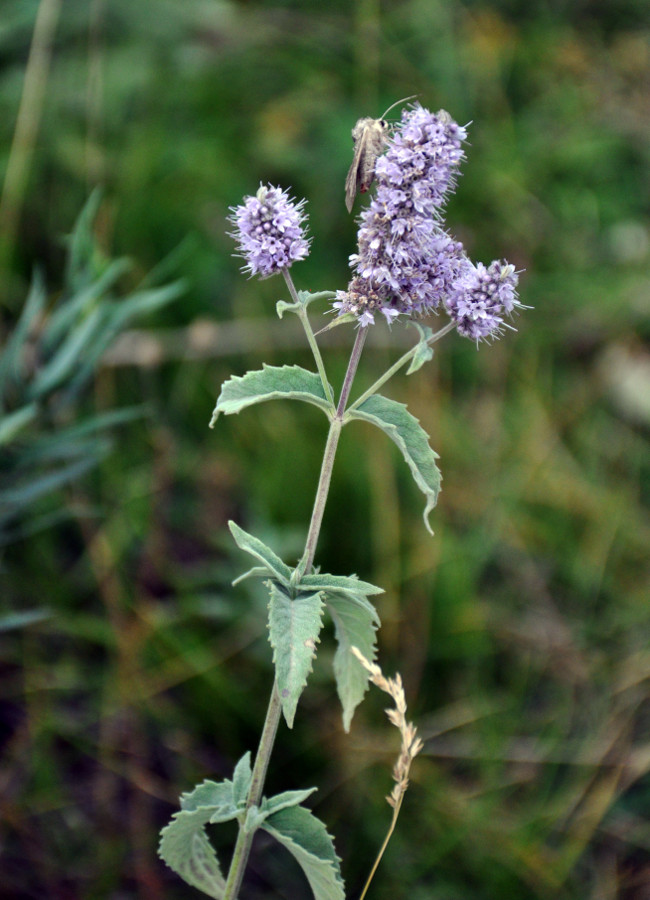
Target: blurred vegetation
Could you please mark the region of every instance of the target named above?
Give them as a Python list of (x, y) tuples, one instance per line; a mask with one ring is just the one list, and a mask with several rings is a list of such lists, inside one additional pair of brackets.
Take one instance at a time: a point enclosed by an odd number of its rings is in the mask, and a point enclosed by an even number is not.
[[(273, 318), (284, 285), (243, 279), (226, 233), (226, 209), (267, 180), (308, 199), (313, 254), (293, 272), (299, 288), (326, 289), (344, 286), (355, 229), (342, 200), (353, 123), (410, 94), (472, 126), (468, 159), (447, 218), (476, 260), (504, 256), (523, 269), (520, 329), (489, 348), (447, 338), (425, 370), (388, 388), (420, 418), (441, 458), (444, 482), (431, 540), (422, 527), (420, 498), (395, 450), (357, 425), (345, 430), (317, 558), (327, 571), (358, 574), (387, 588), (380, 603), (382, 668), (403, 673), (410, 710), (426, 743), (372, 896), (421, 900), (646, 900), (650, 895), (650, 452), (650, 17), (646, 0), (491, 2), (310, 3), (213, 0), (3, 0), (0, 16), (0, 323), (2, 386), (0, 520), (6, 522), (0, 554), (1, 898), (186, 898), (186, 887), (156, 859), (157, 833), (177, 807), (177, 795), (205, 777), (229, 777), (235, 759), (256, 745), (270, 686), (270, 655), (265, 635), (265, 596), (254, 585), (228, 586), (245, 566), (223, 527), (232, 516), (289, 560), (301, 552), (326, 430), (317, 410), (271, 403), (206, 428), (221, 381), (263, 362), (312, 364), (299, 336)], [(357, 896), (385, 829), (394, 740), (372, 693), (345, 736), (329, 672), (332, 647), (325, 641), (293, 731), (281, 730), (268, 790), (319, 785), (314, 809), (335, 833), (350, 896)], [(244, 897), (310, 896), (292, 862), (259, 840)], [(66, 319), (84, 285), (71, 286), (67, 236), (98, 185), (84, 273), (93, 298)], [(77, 359), (48, 384), (48, 369), (94, 314), (104, 324)], [(138, 306), (138, 330), (124, 333), (134, 298), (183, 276), (182, 299)], [(359, 388), (381, 372), (399, 351), (376, 342), (363, 356)], [(330, 350), (332, 376), (341, 379), (350, 333)], [(225, 858), (233, 834), (216, 831), (215, 842)], [(40, 490), (49, 474), (80, 467)], [(104, 288), (95, 283), (123, 258)], [(37, 308), (36, 329), (20, 332)], [(68, 322), (53, 341), (46, 329)]]

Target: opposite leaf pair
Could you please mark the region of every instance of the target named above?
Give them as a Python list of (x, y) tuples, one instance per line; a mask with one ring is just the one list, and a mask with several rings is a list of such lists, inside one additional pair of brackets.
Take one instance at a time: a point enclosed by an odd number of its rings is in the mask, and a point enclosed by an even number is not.
[(323, 574), (300, 574), (298, 569), (292, 569), (261, 541), (230, 521), (229, 527), (238, 546), (261, 563), (239, 578), (237, 582), (248, 576), (272, 576), (266, 580), (270, 592), (268, 625), (270, 641), (273, 648), (278, 693), (287, 725), (292, 728), (297, 704), (311, 669), (322, 624), (322, 614), (326, 607), (334, 623), (338, 646), (334, 660), (334, 669), (339, 697), (342, 703), (344, 728), (348, 731), (355, 708), (361, 701), (368, 685), (369, 674), (349, 650), (356, 645), (368, 659), (375, 659), (375, 635), (380, 623), (376, 610), (367, 598), (382, 593), (382, 589), (352, 576), (348, 577)]
[(299, 805), (317, 789), (283, 792), (271, 798), (264, 798), (258, 807), (246, 805), (252, 778), (249, 752), (237, 764), (231, 781), (227, 779), (221, 782), (206, 781), (181, 797), (181, 810), (162, 831), (159, 852), (162, 859), (189, 884), (216, 900), (221, 900), (226, 890), (226, 881), (221, 871), (217, 857), (205, 831), (205, 825), (238, 820), (241, 828), (248, 831), (265, 830), (291, 853), (302, 868), (317, 900), (344, 900), (345, 896), (338, 858), (325, 827), (310, 811)]

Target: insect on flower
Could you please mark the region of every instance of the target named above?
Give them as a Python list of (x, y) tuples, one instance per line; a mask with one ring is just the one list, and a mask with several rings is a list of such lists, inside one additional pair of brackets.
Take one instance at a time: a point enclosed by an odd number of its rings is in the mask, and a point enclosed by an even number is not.
[(386, 144), (389, 124), (384, 118), (395, 106), (413, 99), (417, 95), (413, 95), (392, 104), (379, 119), (368, 117), (360, 118), (352, 130), (352, 136), (354, 144), (354, 154), (352, 163), (346, 178), (345, 186), (346, 204), (347, 210), (351, 213), (357, 191), (365, 194), (374, 180), (374, 171), (377, 158), (382, 152)]

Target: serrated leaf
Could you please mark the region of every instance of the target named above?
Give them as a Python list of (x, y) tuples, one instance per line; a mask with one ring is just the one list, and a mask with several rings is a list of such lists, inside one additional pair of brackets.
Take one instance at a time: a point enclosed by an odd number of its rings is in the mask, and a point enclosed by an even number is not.
[(277, 583), (269, 582), (270, 591), (269, 614), (269, 632), (270, 642), (274, 650), (274, 662), (276, 670), (277, 688), (283, 711), (288, 727), (292, 727), (298, 701), (310, 673), (322, 624), (323, 601), (320, 593), (303, 594), (293, 600)]
[(261, 810), (266, 816), (271, 815), (283, 809), (299, 805), (316, 791), (318, 788), (311, 788), (302, 790), (286, 791), (281, 793), (270, 798), (264, 798), (262, 802)]
[(209, 780), (204, 781), (190, 792), (182, 795), (179, 802), (183, 811), (192, 812), (198, 809), (209, 810), (209, 816), (206, 821), (215, 824), (226, 822), (237, 818), (239, 811), (234, 801), (233, 782), (227, 779), (219, 783)]
[(191, 886), (218, 900), (224, 896), (225, 880), (221, 872), (216, 854), (203, 827), (209, 820), (213, 808), (202, 808), (190, 811), (183, 810), (174, 814), (170, 823), (162, 830), (158, 853), (165, 863)]
[(190, 791), (181, 795), (180, 802), (181, 808), (185, 811), (193, 811), (199, 808), (224, 809), (229, 808), (233, 810), (233, 819), (236, 813), (233, 795), (233, 783), (228, 779), (220, 782), (206, 780)]
[(261, 827), (269, 833), (292, 854), (303, 870), (313, 892), (315, 900), (345, 900), (344, 884), (340, 872), (339, 861), (334, 848), (333, 841), (322, 822), (308, 810), (298, 805), (280, 811), (267, 818)]
[(374, 607), (363, 596), (347, 593), (328, 593), (325, 597), (326, 605), (334, 623), (337, 645), (333, 666), (337, 685), (337, 690), (343, 709), (343, 724), (347, 733), (355, 710), (363, 698), (368, 686), (369, 674), (349, 649), (355, 645), (369, 661), (374, 661), (376, 654), (376, 632), (381, 622)]
[(300, 589), (331, 591), (329, 590), (344, 591), (351, 591), (359, 593), (365, 596), (377, 595), (383, 593), (383, 589), (370, 583), (362, 581), (355, 575), (349, 576), (337, 576), (326, 574), (318, 573), (303, 576), (300, 580), (299, 585)]
[(428, 436), (417, 420), (407, 409), (405, 405), (377, 394), (370, 397), (358, 407), (345, 413), (348, 419), (360, 419), (371, 423), (382, 429), (397, 445), (409, 467), (417, 485), (426, 496), (426, 504), (423, 516), (426, 529), (433, 535), (429, 520), (429, 514), (436, 504), (440, 488), (441, 475), (435, 461), (439, 456), (428, 444)]
[(279, 367), (264, 365), (263, 369), (249, 372), (242, 376), (234, 376), (223, 383), (209, 426), (213, 428), (219, 414), (229, 415), (238, 413), (243, 409), (254, 404), (274, 399), (292, 399), (305, 401), (316, 406), (329, 414), (334, 412), (334, 407), (326, 397), (319, 375), (296, 365)]
[(420, 334), (420, 338), (413, 358), (406, 373), (408, 375), (418, 371), (425, 363), (433, 358), (434, 352), (433, 348), (427, 343), (433, 332), (429, 326), (424, 326), (413, 320), (410, 322), (415, 326)]
[(278, 579), (282, 583), (288, 586), (293, 571), (268, 547), (262, 541), (245, 531), (231, 520), (227, 523), (238, 547), (263, 563), (267, 571)]
[(239, 761), (236, 766), (233, 774), (232, 793), (234, 805), (237, 806), (246, 802), (247, 797), (251, 782), (252, 776), (251, 761), (251, 755), (248, 751)]

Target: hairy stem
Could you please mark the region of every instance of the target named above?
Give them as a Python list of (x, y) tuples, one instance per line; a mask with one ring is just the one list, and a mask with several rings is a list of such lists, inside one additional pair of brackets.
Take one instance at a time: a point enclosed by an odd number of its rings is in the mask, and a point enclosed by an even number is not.
[(284, 268), (282, 272), (292, 300), (299, 305), (299, 310), (298, 314), (314, 357), (325, 395), (330, 402), (334, 405), (334, 398), (331, 387), (328, 381), (322, 357), (312, 328), (309, 320), (306, 308), (300, 301), (294, 284), (288, 269)]
[[(246, 810), (260, 803), (269, 762), (276, 736), (281, 714), (281, 706), (275, 679), (253, 769), (252, 778), (246, 805)], [(254, 832), (245, 830), (240, 826), (224, 892), (223, 900), (236, 900), (241, 884), (253, 841)]]
[[(346, 406), (367, 333), (367, 328), (358, 328), (335, 416), (332, 419), (325, 449), (318, 487), (304, 553), (298, 568), (301, 575), (308, 571), (312, 566), (330, 484), (334, 460)], [(281, 705), (275, 680), (254, 765), (246, 807), (247, 809), (260, 804), (265, 778), (274, 744), (281, 715)], [(240, 826), (222, 900), (236, 900), (243, 878), (253, 840), (253, 832), (247, 832)]]
[[(366, 399), (374, 394), (401, 368), (413, 358), (419, 345), (417, 344), (399, 358), (370, 388), (369, 388), (355, 401), (350, 405), (349, 410), (357, 409)], [(431, 336), (427, 342), (430, 347), (437, 341), (456, 328), (456, 323), (450, 321), (447, 325)]]
[(347, 403), (354, 378), (367, 333), (367, 328), (358, 328), (337, 408), (336, 414), (331, 422), (323, 459), (319, 481), (304, 553), (298, 567), (300, 575), (308, 573), (312, 566), (330, 484), (334, 460)]

